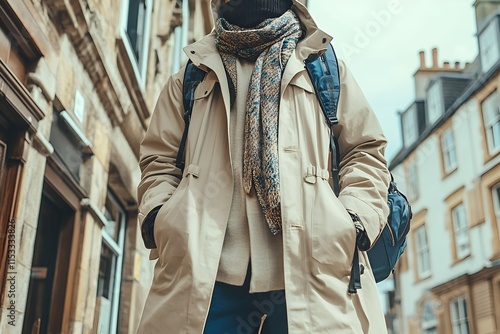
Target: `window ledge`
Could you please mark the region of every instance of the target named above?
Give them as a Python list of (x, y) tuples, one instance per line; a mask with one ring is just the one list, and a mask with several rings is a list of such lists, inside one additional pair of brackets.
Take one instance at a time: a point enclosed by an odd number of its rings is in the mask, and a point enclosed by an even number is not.
[(500, 148), (499, 148), (494, 151), (490, 153), (490, 151), (485, 152), (484, 160), (484, 164), (488, 163), (489, 162), (499, 156), (500, 156)]
[(460, 258), (454, 258), (452, 263), (451, 266), (452, 267), (462, 262), (463, 262), (471, 257), (472, 254), (470, 252), (469, 254), (464, 256)]
[(96, 221), (100, 223), (100, 227), (103, 228), (107, 225), (108, 225), (108, 221), (107, 219), (96, 206), (95, 204), (91, 202), (89, 198), (84, 198), (81, 200), (81, 204), (82, 208), (88, 211)]
[(74, 121), (67, 111), (64, 110), (59, 113), (60, 118), (66, 126), (70, 132), (80, 144), (81, 152), (87, 156), (93, 155), (92, 147), (92, 143), (90, 141), (83, 132)]
[(442, 180), (443, 180), (447, 178), (451, 175), (455, 173), (458, 169), (458, 165), (456, 166), (452, 169), (449, 171), (447, 171), (443, 169), (442, 172), (443, 173), (442, 176)]
[(416, 275), (414, 283), (420, 283), (429, 279), (432, 277), (432, 273), (429, 273), (424, 276), (420, 277), (418, 275), (418, 271), (417, 273), (417, 277)]
[(493, 262), (500, 261), (500, 249), (497, 249), (493, 254), (491, 258), (490, 257), (490, 262)]

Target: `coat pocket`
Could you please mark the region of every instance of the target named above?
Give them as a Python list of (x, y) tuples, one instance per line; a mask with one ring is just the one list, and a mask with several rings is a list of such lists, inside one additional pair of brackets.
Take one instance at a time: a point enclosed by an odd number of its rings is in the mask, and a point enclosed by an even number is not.
[(158, 213), (156, 218), (153, 232), (159, 253), (160, 259), (175, 256), (184, 256), (187, 251), (188, 236), (186, 218), (186, 208), (183, 204), (183, 194), (185, 194), (186, 184), (187, 178), (183, 178), (181, 182), (169, 200), (163, 204)]
[(319, 263), (332, 265), (347, 272), (350, 270), (353, 257), (356, 245), (356, 230), (351, 218), (347, 211), (338, 199), (333, 193), (329, 185), (326, 181), (322, 180), (316, 183), (316, 192), (313, 205), (311, 232), (312, 238), (312, 257)]
[(162, 226), (165, 220), (163, 217), (164, 213), (165, 215), (165, 210), (169, 208), (168, 207), (172, 198), (172, 196), (170, 199), (161, 206), (158, 212), (154, 222), (153, 234), (158, 248), (158, 243), (161, 237), (162, 236), (158, 234), (160, 229), (161, 230), (163, 226)]

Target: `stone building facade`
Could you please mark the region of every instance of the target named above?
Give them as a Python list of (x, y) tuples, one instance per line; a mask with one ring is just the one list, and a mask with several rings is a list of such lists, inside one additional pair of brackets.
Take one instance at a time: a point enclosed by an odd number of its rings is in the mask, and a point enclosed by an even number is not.
[(211, 30), (212, 22), (209, 1), (201, 0), (1, 0), (0, 5), (0, 301), (0, 333), (135, 333), (152, 277), (152, 266), (142, 242), (136, 218), (137, 210), (136, 188), (140, 175), (138, 167), (138, 148), (159, 92), (169, 75), (180, 68), (183, 61), (182, 46), (201, 37)]
[(397, 267), (396, 291), (392, 305), (395, 333), (491, 334), (500, 332), (500, 0), (477, 0), (475, 4), (479, 55), (472, 63), (464, 65), (439, 64), (437, 50), (433, 50), (433, 64), (429, 68), (425, 62), (425, 55), (421, 52), (421, 65), (415, 74), (415, 101), (400, 115), (404, 146), (392, 162), (390, 168), (399, 184), (412, 203), (414, 216), (408, 239), (408, 246)]

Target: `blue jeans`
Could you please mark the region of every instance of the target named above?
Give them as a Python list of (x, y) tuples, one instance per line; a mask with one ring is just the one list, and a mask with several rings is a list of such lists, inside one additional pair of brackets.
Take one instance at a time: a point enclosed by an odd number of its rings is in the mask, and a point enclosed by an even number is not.
[(250, 278), (249, 273), (246, 278), (243, 286), (234, 286), (223, 283), (216, 282), (209, 312), (204, 332), (204, 334), (257, 334), (260, 327), (263, 316), (266, 316), (262, 329), (263, 334), (288, 334), (285, 294), (284, 290), (280, 290), (261, 293), (249, 294)]

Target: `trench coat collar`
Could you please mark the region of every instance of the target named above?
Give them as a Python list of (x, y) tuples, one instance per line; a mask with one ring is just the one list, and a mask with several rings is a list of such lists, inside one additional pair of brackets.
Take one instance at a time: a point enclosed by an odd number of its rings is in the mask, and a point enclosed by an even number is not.
[[(330, 35), (320, 29), (311, 16), (307, 8), (298, 0), (292, 0), (293, 4), (292, 9), (297, 15), (302, 23), (305, 35), (299, 42), (295, 51), (295, 56), (291, 57), (284, 71), (282, 82), (282, 93), (296, 74), (304, 70), (304, 61), (312, 54), (316, 54), (320, 55), (325, 52), (328, 45), (332, 39)], [(214, 71), (221, 86), (222, 93), (227, 114), (230, 109), (230, 98), (227, 78), (223, 63), (215, 44), (216, 34), (213, 29), (212, 32), (200, 40), (184, 48), (184, 51), (189, 59), (197, 66), (205, 70), (210, 70)], [(215, 23), (218, 18), (217, 11), (219, 0), (212, 0), (212, 12)]]

